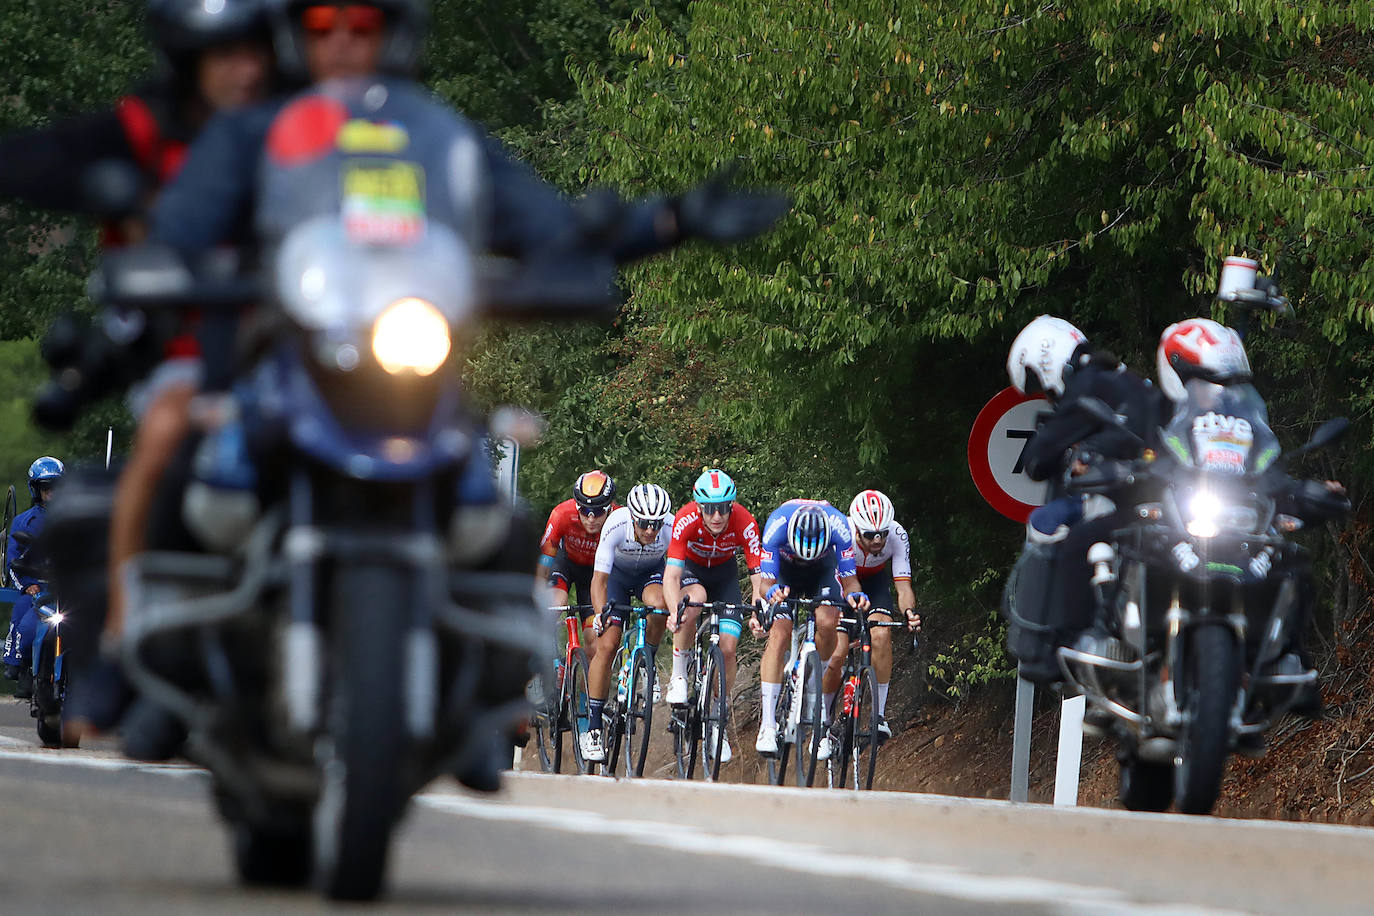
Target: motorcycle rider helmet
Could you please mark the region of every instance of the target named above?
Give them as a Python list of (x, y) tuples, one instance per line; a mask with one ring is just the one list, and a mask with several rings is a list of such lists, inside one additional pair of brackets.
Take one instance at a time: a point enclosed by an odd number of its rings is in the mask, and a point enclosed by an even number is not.
[(151, 41), (174, 71), (184, 78), (188, 78), (199, 54), (207, 48), (239, 40), (259, 37), (266, 41), (268, 35), (266, 11), (263, 0), (147, 0), (145, 23)]
[(385, 15), (385, 36), (378, 64), (378, 73), (408, 77), (417, 71), (430, 20), (430, 3), (426, 0), (361, 0), (353, 5), (328, 0), (263, 0), (268, 4), (273, 44), (279, 69), (287, 79), (304, 83), (312, 82), (304, 50), (305, 37), (302, 16), (305, 9), (312, 6), (338, 6), (357, 5), (375, 7)]
[(671, 510), (671, 500), (665, 488), (655, 484), (639, 484), (630, 491), (627, 498), (627, 505), (634, 521), (661, 521)]
[(724, 503), (733, 501), (736, 497), (736, 485), (730, 476), (718, 468), (710, 468), (703, 472), (697, 479), (693, 488), (693, 498), (699, 503)]
[(855, 496), (849, 507), (848, 516), (856, 531), (862, 532), (875, 531), (887, 532), (894, 521), (895, 511), (889, 498), (880, 491), (869, 489), (861, 492)]
[(787, 531), (787, 544), (798, 559), (808, 562), (818, 559), (830, 546), (831, 536), (829, 519), (824, 507), (814, 504), (807, 504), (798, 508), (788, 520)]
[(584, 473), (579, 476), (573, 488), (573, 498), (579, 510), (596, 509), (609, 510), (614, 498), (616, 488), (612, 478), (600, 470), (593, 470)]
[(1076, 350), (1088, 341), (1086, 335), (1068, 321), (1048, 315), (1041, 315), (1026, 325), (1013, 341), (1007, 361), (1007, 370), (1012, 386), (1023, 394), (1045, 393), (1056, 398), (1063, 394), (1067, 374), (1073, 372), (1070, 363)]
[(35, 460), (31, 465), (28, 472), (28, 488), (33, 502), (40, 502), (38, 488), (40, 483), (45, 483), (50, 486), (62, 478), (65, 469), (63, 464), (59, 459), (49, 456), (44, 456)]
[(1170, 325), (1161, 336), (1157, 351), (1157, 370), (1161, 389), (1172, 401), (1181, 402), (1187, 399), (1185, 383), (1190, 378), (1200, 378), (1218, 385), (1238, 384), (1251, 380), (1251, 369), (1241, 339), (1236, 331), (1210, 319), (1193, 318)]

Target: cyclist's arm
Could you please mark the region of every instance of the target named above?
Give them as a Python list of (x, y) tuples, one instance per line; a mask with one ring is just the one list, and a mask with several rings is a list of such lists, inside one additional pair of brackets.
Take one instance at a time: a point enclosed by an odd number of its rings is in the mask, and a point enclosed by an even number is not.
[[(862, 589), (856, 574), (840, 576), (842, 590), (846, 598), (856, 593), (863, 595)], [(859, 609), (862, 610), (869, 604), (865, 596), (860, 603)]]
[[(916, 603), (914, 592), (909, 578), (894, 580), (895, 593), (897, 597), (898, 609), (905, 614), (914, 611)], [(917, 614), (913, 623), (916, 628), (920, 628), (920, 618)]]
[(607, 597), (609, 573), (594, 570), (590, 585), (591, 605), (599, 611), (605, 606)]
[(562, 537), (558, 528), (557, 507), (548, 518), (540, 543), (540, 553), (534, 574), (536, 579), (542, 583), (547, 582), (552, 571)]
[(678, 609), (681, 599), (681, 580), (683, 568), (682, 561), (670, 557), (666, 560), (663, 579), (663, 589), (666, 607), (669, 612), (668, 622), (670, 629), (675, 629), (678, 622)]
[(761, 571), (757, 569), (750, 569), (750, 580), (753, 593), (751, 597), (751, 603), (757, 604), (764, 599), (767, 587), (776, 582), (776, 578), (770, 582), (766, 582)]

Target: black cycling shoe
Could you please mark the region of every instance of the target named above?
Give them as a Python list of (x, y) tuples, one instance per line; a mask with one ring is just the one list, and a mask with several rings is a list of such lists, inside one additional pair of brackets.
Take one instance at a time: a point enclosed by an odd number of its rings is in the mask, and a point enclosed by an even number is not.
[(465, 787), (478, 792), (491, 793), (499, 791), (501, 787), (501, 744), (509, 745), (509, 739), (505, 734), (494, 735), (486, 746), (476, 753), (472, 761), (455, 773), (456, 778)]
[(1321, 719), (1324, 714), (1324, 701), (1318, 684), (1314, 682), (1303, 687), (1299, 690), (1296, 698), (1289, 708), (1289, 712), (1298, 716), (1311, 719)]
[(135, 760), (150, 762), (164, 762), (177, 756), (187, 737), (187, 732), (183, 724), (169, 712), (145, 699), (140, 699), (133, 704), (124, 718), (123, 733), (123, 749), (125, 756)]

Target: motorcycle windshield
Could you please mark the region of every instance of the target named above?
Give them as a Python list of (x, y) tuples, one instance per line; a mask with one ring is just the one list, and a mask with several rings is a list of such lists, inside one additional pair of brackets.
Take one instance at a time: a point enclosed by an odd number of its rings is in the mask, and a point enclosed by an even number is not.
[(290, 230), (275, 255), (275, 278), (276, 295), (286, 313), (299, 325), (310, 330), (333, 331), (349, 336), (370, 326), (384, 310), (401, 301), (419, 299), (432, 305), (452, 326), (462, 324), (474, 312), (475, 280), (471, 250), (453, 230), (440, 223), (430, 223), (421, 235), (403, 243), (380, 245), (355, 239), (345, 221), (334, 215), (316, 217)]
[(1179, 406), (1164, 432), (1165, 445), (1182, 464), (1207, 473), (1237, 476), (1258, 474), (1271, 466), (1280, 451), (1277, 439), (1268, 425), (1266, 405), (1254, 386), (1249, 383), (1223, 386), (1199, 379), (1190, 379), (1185, 386), (1187, 400)]

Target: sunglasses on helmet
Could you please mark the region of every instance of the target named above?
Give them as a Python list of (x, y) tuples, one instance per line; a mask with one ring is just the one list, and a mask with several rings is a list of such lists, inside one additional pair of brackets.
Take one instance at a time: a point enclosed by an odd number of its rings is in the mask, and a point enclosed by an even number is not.
[(663, 520), (659, 519), (635, 519), (635, 525), (640, 528), (649, 531), (659, 531), (663, 526)]
[(595, 518), (608, 514), (609, 507), (580, 507), (578, 511), (584, 516), (590, 518)]
[(356, 35), (370, 35), (381, 32), (385, 25), (385, 16), (382, 10), (377, 7), (363, 4), (335, 5), (322, 4), (305, 7), (302, 12), (301, 21), (303, 28), (309, 33), (321, 35), (331, 33), (342, 22), (349, 31)]
[(725, 502), (703, 503), (699, 504), (703, 514), (712, 516), (719, 515), (727, 515), (731, 512), (733, 505), (732, 501)]

